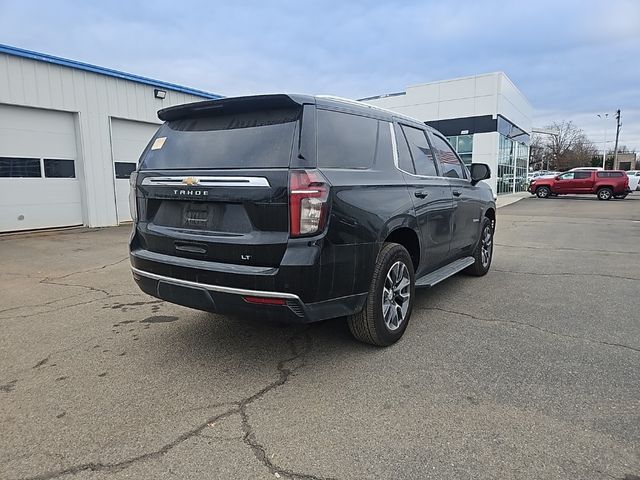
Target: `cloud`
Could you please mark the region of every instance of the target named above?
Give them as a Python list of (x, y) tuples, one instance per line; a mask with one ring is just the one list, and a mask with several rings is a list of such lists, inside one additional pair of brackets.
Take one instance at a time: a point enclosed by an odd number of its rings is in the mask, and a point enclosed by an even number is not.
[(433, 1), (286, 1), (268, 2), (246, 1), (227, 2), (183, 1), (178, 4), (166, 0), (93, 2), (79, 1), (40, 2), (32, 0), (0, 0), (0, 42), (110, 67), (227, 95), (283, 91), (335, 94), (354, 98), (404, 90), (407, 85), (499, 70), (506, 72), (534, 105), (537, 125), (552, 120), (572, 119), (597, 141), (599, 136), (595, 113), (623, 109), (623, 142), (640, 149), (640, 64), (637, 60), (640, 37), (640, 2), (634, 0), (592, 1), (459, 1), (454, 3)]

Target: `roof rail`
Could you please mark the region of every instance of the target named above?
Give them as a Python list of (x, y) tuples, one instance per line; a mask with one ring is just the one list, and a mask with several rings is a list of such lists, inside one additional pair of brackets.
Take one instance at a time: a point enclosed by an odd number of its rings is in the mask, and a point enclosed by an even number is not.
[(374, 110), (380, 111), (390, 115), (403, 118), (408, 119), (412, 121), (422, 123), (426, 123), (407, 115), (397, 112), (381, 107), (365, 103), (361, 101), (349, 99), (341, 97), (328, 95), (316, 95), (316, 98), (319, 98), (331, 100), (348, 104), (356, 106), (365, 107)]

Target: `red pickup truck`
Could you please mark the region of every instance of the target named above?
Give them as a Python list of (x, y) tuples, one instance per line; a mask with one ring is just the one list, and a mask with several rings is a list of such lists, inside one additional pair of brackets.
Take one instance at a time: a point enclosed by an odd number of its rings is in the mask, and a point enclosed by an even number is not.
[(630, 193), (628, 177), (624, 171), (620, 170), (592, 171), (583, 171), (577, 170), (564, 173), (555, 177), (549, 178), (544, 178), (532, 180), (528, 188), (529, 192), (536, 195), (540, 198), (546, 198), (557, 195), (564, 194), (596, 194), (599, 200), (608, 200), (613, 197), (623, 199)]

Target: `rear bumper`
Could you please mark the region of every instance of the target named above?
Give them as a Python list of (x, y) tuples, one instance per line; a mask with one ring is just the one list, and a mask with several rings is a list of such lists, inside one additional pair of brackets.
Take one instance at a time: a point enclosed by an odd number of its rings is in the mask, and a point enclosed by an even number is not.
[[(346, 296), (314, 303), (304, 303), (297, 295), (290, 293), (247, 289), (202, 283), (149, 272), (132, 266), (133, 277), (141, 290), (148, 294), (166, 301), (192, 308), (226, 315), (230, 315), (291, 323), (308, 323), (356, 313), (363, 308), (367, 293)], [(282, 305), (273, 305), (249, 303), (244, 297), (255, 297), (261, 299), (283, 299)]]

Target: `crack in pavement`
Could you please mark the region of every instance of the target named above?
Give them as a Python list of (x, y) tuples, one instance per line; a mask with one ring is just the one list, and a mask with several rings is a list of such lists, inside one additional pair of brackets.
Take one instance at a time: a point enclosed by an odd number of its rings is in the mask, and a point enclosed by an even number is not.
[[(38, 304), (25, 305), (16, 307), (12, 307), (1, 310), (0, 309), (0, 313), (4, 313), (6, 312), (28, 308), (33, 308), (47, 306), (51, 305), (55, 303), (60, 302), (83, 295), (87, 292), (81, 292), (76, 294), (42, 303)], [(0, 319), (5, 318), (15, 318), (13, 317), (0, 317)]]
[(89, 269), (72, 272), (60, 276), (52, 277), (46, 277), (45, 280), (60, 280), (74, 275), (91, 272), (95, 271), (102, 270), (111, 266), (114, 266), (127, 260), (129, 256), (123, 258), (114, 262), (110, 263), (97, 267), (93, 267)]
[[(137, 463), (159, 458), (183, 442), (193, 437), (198, 436), (211, 424), (230, 416), (237, 414), (241, 415), (243, 435), (242, 440), (251, 450), (259, 461), (272, 473), (295, 480), (334, 480), (329, 478), (316, 476), (309, 474), (296, 472), (281, 468), (268, 459), (265, 447), (257, 442), (253, 428), (249, 421), (246, 409), (249, 405), (275, 389), (284, 385), (295, 371), (305, 366), (304, 358), (311, 348), (311, 341), (307, 329), (292, 335), (288, 340), (291, 356), (279, 361), (277, 365), (278, 379), (249, 396), (236, 402), (230, 402), (215, 404), (209, 407), (232, 405), (229, 409), (210, 418), (193, 428), (180, 435), (171, 442), (156, 450), (125, 460), (113, 463), (91, 462), (72, 466), (68, 468), (23, 478), (23, 480), (51, 480), (66, 475), (74, 475), (86, 471), (97, 471), (116, 472), (121, 471)], [(299, 350), (296, 345), (296, 339), (301, 336), (304, 341), (304, 347)], [(303, 359), (301, 363), (289, 369), (286, 365), (299, 359)]]
[(106, 296), (93, 299), (68, 305), (61, 306), (54, 309), (45, 310), (29, 314), (22, 315), (8, 316), (0, 317), (0, 320), (23, 318), (28, 318), (49, 313), (54, 312), (60, 311), (78, 306), (84, 305), (101, 301), (108, 299), (113, 299), (117, 298), (124, 297), (138, 296), (145, 297), (146, 295), (134, 293), (129, 293), (127, 294), (116, 294), (118, 295), (107, 294)]
[(531, 272), (509, 270), (497, 269), (495, 268), (491, 271), (497, 272), (513, 274), (527, 275), (542, 276), (593, 276), (610, 278), (636, 281), (640, 281), (640, 278), (633, 277), (629, 277), (618, 275), (611, 274), (589, 273), (581, 273), (567, 272), (553, 273)]
[(612, 254), (635, 255), (640, 255), (640, 252), (628, 252), (616, 251), (597, 249), (586, 249), (567, 247), (540, 247), (536, 246), (516, 245), (503, 244), (499, 243), (495, 243), (496, 246), (513, 248), (530, 249), (536, 250), (555, 251), (575, 251), (583, 253), (597, 253)]
[[(310, 474), (302, 473), (282, 468), (277, 465), (269, 458), (265, 447), (257, 441), (255, 433), (250, 423), (246, 409), (248, 405), (264, 396), (268, 392), (280, 386), (284, 385), (295, 371), (305, 366), (304, 358), (311, 348), (311, 340), (306, 330), (304, 334), (305, 346), (300, 350), (297, 349), (295, 343), (295, 336), (289, 339), (290, 347), (293, 355), (289, 358), (280, 361), (277, 366), (280, 378), (279, 379), (239, 404), (239, 412), (241, 416), (243, 434), (244, 432), (243, 441), (252, 451), (254, 455), (272, 474), (287, 478), (294, 480), (331, 480), (332, 477), (321, 477)], [(285, 367), (286, 364), (298, 359), (303, 359), (302, 363), (290, 369)]]
[(627, 345), (591, 339), (590, 338), (566, 334), (546, 329), (535, 325), (513, 320), (486, 318), (463, 312), (436, 307), (421, 307), (414, 310), (431, 310), (444, 312), (462, 316), (489, 323), (495, 323), (504, 324), (510, 326), (522, 326), (537, 330), (551, 335), (583, 341), (590, 343), (622, 348), (637, 352), (640, 352), (640, 348)]
[[(109, 291), (95, 287), (81, 284), (63, 283), (57, 281), (75, 275), (104, 269), (122, 263), (130, 257), (126, 257), (117, 261), (89, 269), (73, 272), (61, 276), (53, 277), (46, 277), (39, 280), (39, 284), (51, 285), (82, 288), (93, 292), (102, 294), (109, 298), (114, 298), (118, 296), (112, 296)], [(83, 292), (61, 298), (38, 304), (25, 305), (17, 307), (11, 307), (6, 309), (0, 310), (0, 313), (5, 313), (11, 311), (28, 308), (44, 307), (73, 298), (84, 295), (87, 292)], [(85, 302), (61, 307), (55, 310), (48, 310), (32, 314), (13, 316), (6, 316), (0, 317), (0, 320), (4, 319), (19, 318), (25, 318), (71, 307), (85, 304), (91, 302)]]

